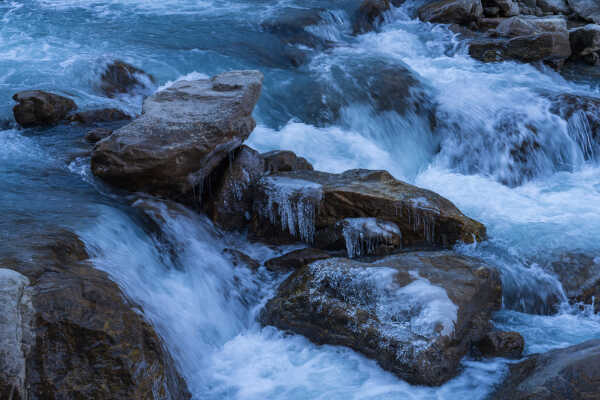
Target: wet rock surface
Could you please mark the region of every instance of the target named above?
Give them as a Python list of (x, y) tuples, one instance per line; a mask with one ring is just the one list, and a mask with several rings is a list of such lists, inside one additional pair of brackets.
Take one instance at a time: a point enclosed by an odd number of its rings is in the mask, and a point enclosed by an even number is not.
[(483, 16), (483, 8), (481, 0), (441, 0), (421, 6), (418, 11), (419, 18), (423, 21), (441, 23), (454, 23), (467, 25), (472, 22), (477, 20)]
[(233, 71), (207, 79), (192, 81), (180, 81), (145, 100), (142, 115), (131, 123), (116, 131), (108, 138), (98, 143), (92, 154), (92, 172), (115, 186), (135, 191), (142, 191), (178, 200), (193, 197), (194, 189), (204, 187), (204, 179), (246, 139), (255, 126), (255, 122), (251, 115), (260, 93), (263, 76), (259, 71)]
[[(338, 229), (345, 219), (377, 219), (380, 223), (394, 224), (399, 232), (393, 235), (402, 237), (400, 244), (403, 248), (420, 247), (432, 248), (449, 247), (459, 241), (468, 243), (485, 239), (485, 226), (465, 216), (448, 200), (432, 192), (396, 180), (386, 171), (352, 170), (339, 174), (332, 174), (316, 171), (298, 171), (277, 173), (263, 177), (256, 186), (251, 231), (254, 237), (275, 240), (299, 240), (336, 250), (347, 249), (342, 229)], [(385, 245), (388, 241), (384, 240), (375, 244)], [(377, 226), (377, 220), (364, 222), (372, 222)]]
[(354, 15), (353, 30), (353, 34), (360, 34), (376, 30), (377, 26), (384, 21), (384, 13), (390, 10), (391, 5), (389, 0), (364, 0)]
[(583, 27), (576, 28), (570, 31), (570, 37), (572, 53), (572, 57), (577, 60), (578, 59), (583, 61), (591, 65), (600, 65), (600, 25), (595, 25), (591, 24)]
[(574, 11), (577, 15), (587, 21), (597, 23), (595, 24), (600, 24), (600, 4), (595, 0), (567, 0), (569, 5)]
[(509, 375), (496, 392), (491, 396), (491, 400), (503, 400), (507, 399), (522, 400), (585, 400), (597, 398), (598, 393), (600, 393), (600, 340), (592, 340), (574, 346), (531, 356), (527, 360), (511, 366)]
[(153, 85), (155, 81), (154, 77), (141, 69), (120, 60), (116, 60), (106, 65), (102, 73), (100, 87), (101, 91), (107, 96), (112, 98), (120, 94), (139, 92), (147, 92)]
[(313, 166), (305, 158), (297, 156), (293, 151), (278, 150), (273, 151), (261, 154), (261, 155), (265, 162), (265, 172), (286, 172), (300, 170), (314, 170)]
[(0, 306), (3, 310), (3, 316), (14, 316), (0, 321), (0, 339), (5, 343), (7, 330), (19, 333), (10, 337), (12, 352), (0, 354), (0, 365), (7, 366), (0, 374), (0, 385), (3, 395), (11, 392), (3, 390), (10, 387), (16, 398), (41, 399), (78, 398), (111, 399), (119, 398), (140, 399), (186, 399), (190, 397), (185, 383), (177, 371), (174, 363), (154, 330), (144, 319), (137, 306), (126, 298), (116, 284), (111, 281), (105, 273), (95, 269), (89, 264), (83, 243), (70, 232), (56, 232), (36, 239), (33, 258), (28, 260), (4, 259), (0, 271), (3, 277), (0, 292)]
[(484, 357), (499, 357), (517, 359), (521, 357), (523, 352), (525, 343), (523, 337), (517, 332), (512, 332), (494, 331), (486, 334), (481, 341), (476, 344), (477, 348)]
[(77, 108), (75, 102), (68, 98), (55, 94), (38, 90), (30, 90), (17, 93), (12, 98), (18, 103), (13, 109), (14, 117), (18, 124), (24, 127), (43, 126), (54, 125), (65, 119), (69, 113)]
[(595, 312), (600, 312), (600, 256), (578, 253), (568, 253), (559, 256), (557, 260), (553, 261), (550, 266), (551, 271), (555, 273), (562, 285), (567, 296), (571, 301), (590, 305), (594, 308)]
[(120, 110), (112, 108), (107, 108), (103, 109), (91, 110), (79, 112), (69, 116), (69, 121), (84, 124), (92, 124), (96, 123), (128, 120), (132, 117)]
[(301, 249), (290, 252), (278, 257), (270, 259), (265, 262), (265, 266), (268, 270), (276, 272), (287, 272), (299, 269), (306, 265), (319, 260), (326, 259), (331, 257), (330, 253), (319, 249), (311, 248), (304, 248), (306, 249)]
[(97, 128), (91, 130), (86, 133), (85, 138), (87, 142), (91, 143), (95, 143), (111, 135), (113, 131), (109, 129), (101, 128)]
[(440, 385), (458, 373), (460, 360), (468, 351), (472, 342), (479, 342), (490, 329), (489, 319), (492, 311), (499, 309), (501, 301), (501, 283), (497, 272), (476, 259), (459, 256), (449, 252), (411, 253), (381, 258), (368, 263), (342, 258), (333, 258), (316, 261), (297, 270), (281, 285), (277, 294), (265, 307), (260, 317), (261, 323), (303, 335), (315, 343), (347, 346), (377, 361), (384, 368), (413, 384)]

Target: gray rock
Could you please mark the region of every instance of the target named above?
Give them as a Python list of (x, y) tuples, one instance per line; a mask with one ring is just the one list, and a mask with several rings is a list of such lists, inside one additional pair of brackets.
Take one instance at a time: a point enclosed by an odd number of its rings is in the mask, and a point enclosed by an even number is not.
[(251, 114), (260, 94), (263, 77), (259, 71), (231, 71), (211, 78), (194, 81), (180, 81), (145, 100), (141, 116), (96, 145), (92, 154), (92, 172), (113, 185), (134, 191), (141, 191), (177, 199), (193, 197), (194, 190), (204, 187), (204, 179), (247, 138), (256, 125)]
[(592, 340), (570, 347), (532, 356), (520, 363), (511, 365), (508, 377), (499, 387), (496, 393), (491, 396), (491, 400), (582, 400), (597, 399), (600, 392), (600, 340)]
[(27, 277), (11, 269), (0, 268), (0, 390), (1, 398), (12, 399), (28, 399), (26, 384), (26, 363), (35, 339), (35, 335), (33, 327), (33, 319), (34, 313), (30, 283)]
[(496, 31), (498, 35), (509, 37), (513, 37), (540, 34), (546, 32), (557, 32), (567, 36), (569, 35), (567, 28), (567, 22), (565, 18), (561, 17), (548, 17), (540, 18), (520, 16), (509, 18), (504, 20), (497, 26)]
[(596, 0), (567, 0), (569, 5), (574, 11), (578, 15), (583, 19), (600, 25), (600, 3)]
[(493, 17), (499, 15), (503, 17), (510, 17), (514, 16), (519, 15), (519, 6), (517, 2), (512, 0), (482, 0), (482, 4), (484, 8), (484, 10), (495, 9), (497, 10), (497, 13), (486, 12), (486, 15), (490, 14), (489, 16)]
[[(392, 238), (400, 236), (402, 248), (448, 248), (460, 240), (468, 243), (486, 239), (485, 226), (463, 215), (451, 202), (435, 193), (396, 180), (386, 171), (350, 170), (340, 174), (304, 170), (271, 174), (262, 178), (256, 185), (251, 232), (254, 237), (278, 242), (285, 241), (301, 240), (320, 248), (325, 247), (334, 250), (344, 250), (349, 247), (360, 247), (362, 243), (346, 243), (351, 238), (360, 239), (360, 234), (344, 236), (343, 223), (351, 218), (355, 227), (373, 226), (382, 239), (374, 244), (375, 248), (397, 242)], [(387, 229), (382, 229), (380, 224), (384, 224)]]
[(537, 0), (536, 4), (542, 12), (547, 13), (556, 14), (569, 15), (572, 11), (567, 2), (567, 0)]
[(427, 4), (418, 9), (418, 14), (420, 19), (428, 22), (447, 23), (468, 24), (479, 19), (483, 16), (483, 7), (480, 0), (442, 0)]
[(412, 384), (439, 385), (458, 374), (461, 359), (470, 349), (472, 343), (481, 340), (490, 329), (489, 320), (492, 312), (501, 307), (501, 283), (498, 272), (475, 259), (456, 255), (450, 252), (431, 252), (427, 253), (410, 253), (378, 259), (370, 263), (358, 262), (343, 258), (333, 258), (316, 261), (295, 271), (280, 287), (276, 296), (268, 302), (260, 316), (260, 323), (304, 335), (315, 343), (347, 346), (377, 361), (384, 368)]
[(69, 113), (77, 108), (75, 102), (68, 98), (59, 95), (38, 90), (31, 90), (17, 93), (12, 98), (18, 103), (13, 109), (14, 117), (18, 124), (25, 127), (53, 125), (65, 119)]
[(600, 64), (600, 25), (590, 24), (585, 26), (574, 29), (570, 31), (570, 38), (572, 54), (572, 58), (582, 60), (591, 65), (596, 65)]

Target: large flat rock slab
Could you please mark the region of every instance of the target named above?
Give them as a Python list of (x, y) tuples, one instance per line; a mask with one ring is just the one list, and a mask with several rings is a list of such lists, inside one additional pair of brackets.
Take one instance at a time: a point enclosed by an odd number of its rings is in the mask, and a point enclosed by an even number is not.
[(178, 199), (202, 188), (204, 180), (221, 161), (242, 144), (256, 126), (251, 114), (261, 92), (263, 76), (259, 71), (232, 71), (206, 79), (191, 81), (180, 81), (146, 99), (141, 116), (97, 144), (92, 155), (92, 172), (112, 185), (133, 191), (140, 191)]

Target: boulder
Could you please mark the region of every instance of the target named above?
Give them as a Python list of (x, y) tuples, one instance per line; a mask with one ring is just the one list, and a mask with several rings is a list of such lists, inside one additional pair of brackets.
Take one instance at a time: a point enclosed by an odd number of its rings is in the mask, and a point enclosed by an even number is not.
[(582, 253), (567, 253), (561, 255), (554, 261), (550, 265), (550, 269), (558, 278), (562, 285), (566, 295), (572, 301), (592, 305), (595, 312), (600, 312), (600, 255), (596, 256)]
[(561, 32), (544, 32), (539, 34), (520, 36), (509, 39), (499, 39), (487, 38), (475, 40), (469, 45), (469, 53), (472, 57), (485, 62), (499, 62), (509, 60), (515, 60), (523, 62), (533, 62), (542, 61), (556, 68), (560, 68), (564, 64), (565, 60), (571, 56), (571, 50), (568, 34)]
[(160, 338), (145, 320), (139, 307), (126, 298), (119, 288), (105, 273), (95, 269), (89, 264), (83, 243), (74, 235), (66, 231), (35, 239), (36, 248), (32, 249), (32, 257), (25, 260), (0, 260), (0, 306), (2, 313), (0, 324), (0, 342), (4, 351), (0, 352), (0, 390), (6, 395), (6, 375), (13, 394), (13, 399), (81, 398), (106, 399), (190, 399), (190, 394)]
[(495, 30), (498, 35), (508, 37), (514, 37), (540, 34), (546, 32), (557, 32), (568, 36), (569, 34), (567, 28), (567, 20), (562, 17), (553, 17), (536, 18), (519, 16), (510, 18), (504, 20), (497, 26)]
[(327, 10), (320, 8), (305, 9), (289, 7), (283, 7), (272, 16), (261, 23), (261, 27), (266, 31), (275, 35), (285, 44), (292, 45), (300, 45), (315, 49), (323, 49), (331, 46), (332, 43), (323, 38), (318, 36), (306, 29), (308, 27), (323, 24), (325, 21), (321, 14), (328, 12)]
[[(482, 0), (482, 5), (484, 8), (484, 12), (486, 16), (493, 17), (499, 16), (504, 17), (510, 17), (514, 16), (519, 15), (519, 6), (517, 2), (512, 0)], [(497, 12), (493, 12), (492, 10), (497, 10)]]
[(213, 180), (217, 182), (207, 182), (203, 189), (202, 200), (208, 215), (221, 227), (228, 230), (239, 229), (246, 226), (251, 216), (250, 212), (252, 209), (254, 185), (265, 172), (265, 162), (259, 153), (246, 146), (242, 146), (233, 152), (231, 159), (225, 159), (222, 163), (222, 168), (217, 168), (213, 174), (209, 176), (209, 181)]
[(259, 71), (232, 71), (206, 79), (191, 81), (180, 81), (144, 100), (142, 115), (97, 144), (92, 154), (92, 170), (95, 175), (116, 186), (134, 191), (141, 191), (180, 200), (194, 201), (194, 191), (204, 188), (204, 181), (219, 164), (241, 145), (255, 127), (255, 122), (251, 114), (260, 94), (263, 76)]
[(117, 60), (106, 65), (102, 73), (100, 87), (101, 91), (107, 96), (112, 98), (120, 94), (139, 92), (148, 92), (155, 82), (154, 77), (138, 68), (120, 60)]
[(313, 166), (305, 158), (297, 156), (294, 152), (290, 151), (277, 150), (261, 154), (262, 157), (265, 163), (265, 170), (267, 173), (276, 172), (284, 172), (300, 170), (313, 170)]
[(454, 23), (466, 25), (483, 17), (483, 8), (481, 0), (442, 0), (427, 4), (419, 8), (418, 13), (420, 19), (427, 22), (446, 23)]
[(556, 14), (569, 15), (572, 11), (567, 2), (567, 0), (537, 0), (536, 5), (543, 13), (550, 14)]
[(53, 125), (65, 119), (69, 113), (77, 108), (75, 102), (68, 98), (59, 95), (38, 90), (30, 90), (17, 93), (12, 97), (18, 104), (13, 108), (13, 112), (15, 119), (20, 126), (27, 127)]
[(583, 27), (576, 28), (570, 31), (570, 40), (572, 53), (572, 57), (577, 60), (578, 59), (582, 60), (591, 65), (600, 65), (600, 25), (591, 24)]
[(600, 3), (596, 0), (567, 0), (568, 4), (574, 11), (578, 16), (587, 21), (595, 23), (600, 25)]
[(509, 375), (496, 392), (491, 396), (491, 400), (581, 400), (596, 399), (600, 390), (600, 340), (591, 340), (580, 344), (562, 349), (555, 350), (542, 354), (537, 354), (520, 363), (511, 365)]
[(375, 360), (383, 367), (411, 384), (440, 385), (459, 373), (461, 357), (467, 354), (473, 342), (478, 342), (490, 329), (490, 314), (501, 306), (501, 283), (498, 272), (484, 265), (481, 261), (447, 252), (409, 253), (381, 258), (369, 263), (342, 258), (333, 258), (316, 261), (297, 270), (281, 285), (276, 296), (269, 301), (260, 315), (261, 323), (303, 335), (315, 343), (347, 346)]
[[(430, 191), (416, 187), (394, 179), (390, 174), (384, 171), (352, 170), (337, 174), (306, 170), (275, 173), (264, 177), (257, 183), (251, 227), (252, 236), (278, 242), (294, 240), (301, 240), (320, 248), (339, 250), (366, 245), (366, 243), (347, 243), (352, 238), (361, 239), (360, 232), (345, 236), (344, 227), (347, 221), (355, 228), (365, 229), (363, 239), (369, 237), (368, 230), (373, 229), (380, 238), (370, 247), (376, 252), (379, 247), (392, 244), (404, 248), (447, 248), (460, 241), (468, 243), (485, 239), (486, 231), (483, 225), (465, 216), (448, 200)], [(401, 244), (397, 239), (401, 236)]]
[(363, 0), (358, 10), (355, 12), (353, 24), (353, 34), (360, 34), (373, 31), (384, 21), (384, 16), (385, 12), (390, 10), (391, 5), (389, 0)]
[(270, 259), (265, 262), (265, 267), (269, 270), (275, 272), (287, 272), (299, 269), (306, 265), (316, 261), (332, 257), (330, 253), (319, 249), (311, 248), (305, 248), (290, 252), (278, 257)]
[(246, 266), (252, 270), (256, 270), (260, 267), (260, 263), (246, 254), (236, 249), (226, 248), (221, 253), (227, 257), (234, 267), (242, 266)]
[(69, 121), (75, 122), (83, 124), (92, 124), (97, 123), (117, 121), (126, 120), (130, 120), (132, 117), (120, 110), (112, 108), (107, 108), (105, 109), (89, 110), (87, 111), (79, 112), (69, 116)]
[(86, 141), (90, 143), (95, 143), (111, 135), (113, 131), (109, 129), (101, 128), (97, 128), (87, 132), (85, 136)]
[(517, 332), (492, 331), (486, 334), (476, 345), (482, 356), (487, 357), (500, 357), (504, 358), (517, 359), (521, 358), (524, 348), (525, 343), (522, 335)]

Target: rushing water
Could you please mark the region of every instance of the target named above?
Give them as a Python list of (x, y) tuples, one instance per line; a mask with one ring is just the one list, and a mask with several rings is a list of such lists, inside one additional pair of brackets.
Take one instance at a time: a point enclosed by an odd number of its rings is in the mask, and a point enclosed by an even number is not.
[[(284, 277), (233, 266), (221, 251), (228, 246), (241, 249), (261, 262), (285, 250), (248, 243), (243, 236), (219, 233), (205, 218), (178, 207), (169, 208), (151, 200), (139, 201), (112, 190), (91, 177), (83, 127), (17, 130), (11, 122), (12, 93), (36, 87), (71, 95), (81, 108), (118, 107), (133, 113), (140, 111), (141, 96), (128, 96), (110, 100), (98, 94), (97, 85), (101, 64), (117, 57), (151, 72), (162, 86), (178, 79), (200, 77), (231, 69), (258, 68), (266, 74), (263, 94), (255, 113), (259, 125), (247, 142), (258, 150), (290, 149), (312, 161), (317, 169), (338, 172), (355, 167), (385, 169), (398, 178), (429, 188), (451, 199), (466, 214), (488, 225), (489, 242), (456, 250), (483, 258), (500, 269), (505, 288), (504, 309), (495, 316), (496, 326), (523, 333), (529, 353), (562, 347), (600, 336), (600, 319), (588, 311), (577, 311), (563, 304), (558, 314), (548, 315), (547, 300), (564, 301), (563, 289), (546, 267), (557, 254), (568, 252), (600, 253), (600, 168), (596, 154), (600, 154), (585, 128), (551, 113), (550, 93), (569, 93), (600, 97), (599, 84), (580, 76), (575, 84), (554, 72), (516, 63), (483, 64), (468, 58), (464, 47), (446, 27), (420, 23), (412, 18), (416, 0), (390, 12), (380, 32), (351, 36), (351, 17), (356, 1), (240, 0), (25, 0), (0, 2), (0, 114), (5, 130), (0, 133), (0, 251), (11, 256), (25, 250), (35, 234), (60, 227), (76, 230), (84, 240), (98, 268), (108, 271), (130, 297), (139, 302), (174, 356), (195, 398), (234, 399), (431, 399), (484, 398), (506, 370), (507, 360), (465, 361), (463, 374), (439, 388), (414, 387), (381, 370), (374, 362), (344, 348), (314, 345), (299, 336), (288, 336), (272, 328), (261, 328), (254, 317)], [(263, 25), (288, 7), (322, 8), (323, 23), (307, 29), (324, 43), (318, 50), (304, 49), (304, 63), (297, 68), (290, 63), (290, 49)], [(157, 221), (164, 232), (159, 237), (145, 227), (144, 214)]]

